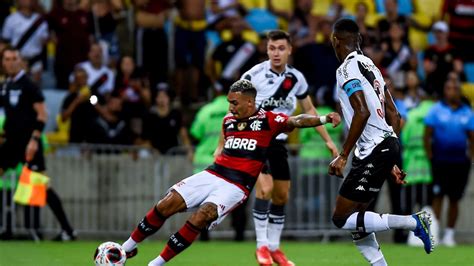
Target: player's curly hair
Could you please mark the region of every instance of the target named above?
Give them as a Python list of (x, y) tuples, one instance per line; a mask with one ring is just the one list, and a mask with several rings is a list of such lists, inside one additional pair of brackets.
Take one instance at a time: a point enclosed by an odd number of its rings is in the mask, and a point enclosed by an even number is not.
[(353, 34), (358, 34), (359, 32), (359, 28), (357, 24), (354, 20), (346, 18), (342, 18), (338, 20), (337, 20), (334, 25), (333, 28), (334, 32), (341, 32), (339, 33), (345, 32)]
[(240, 92), (243, 94), (250, 95), (248, 96), (256, 97), (257, 93), (256, 89), (250, 81), (243, 79), (235, 82), (231, 85), (229, 91), (232, 92)]

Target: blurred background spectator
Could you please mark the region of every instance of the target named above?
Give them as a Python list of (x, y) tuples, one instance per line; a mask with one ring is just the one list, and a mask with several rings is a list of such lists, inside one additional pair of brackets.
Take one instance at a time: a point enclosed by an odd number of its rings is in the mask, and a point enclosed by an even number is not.
[(186, 103), (190, 101), (197, 101), (199, 96), (204, 94), (203, 90), (199, 90), (199, 83), (202, 79), (205, 58), (206, 40), (206, 26), (207, 28), (205, 2), (207, 1), (201, 0), (177, 0), (176, 4), (177, 6), (178, 14), (175, 18), (174, 24), (175, 28), (174, 43), (174, 60), (176, 65), (175, 76), (175, 85), (177, 96)]
[(104, 61), (103, 52), (104, 54), (103, 47), (97, 42), (95, 42), (90, 45), (90, 48), (88, 54), (88, 60), (80, 63), (76, 65), (77, 68), (81, 68), (85, 70), (88, 78), (87, 83), (93, 95), (97, 95), (104, 96), (111, 93), (114, 87), (115, 74), (110, 68), (105, 65)]
[(152, 98), (149, 80), (136, 65), (132, 56), (124, 56), (118, 61), (117, 72), (114, 88), (114, 93), (122, 98), (123, 102), (123, 111), (130, 123), (132, 133), (137, 137), (143, 135), (143, 120), (152, 104)]
[(146, 145), (150, 145), (152, 147), (160, 154), (175, 153), (180, 151), (176, 149), (181, 145), (186, 148), (186, 153), (190, 161), (192, 161), (193, 151), (187, 129), (183, 126), (182, 113), (177, 109), (172, 108), (172, 100), (170, 91), (166, 84), (161, 84), (157, 89), (157, 91), (154, 104), (145, 118), (144, 123), (143, 140)]
[(123, 100), (117, 95), (113, 94), (106, 99), (106, 103), (103, 107), (99, 106), (92, 95), (90, 101), (92, 105), (94, 105), (98, 113), (98, 114), (90, 123), (89, 130), (87, 133), (87, 139), (89, 143), (106, 144), (111, 144), (130, 145), (134, 144), (133, 136), (130, 130), (129, 122), (126, 117), (123, 111)]
[(69, 135), (67, 139), (70, 143), (78, 143), (89, 142), (87, 135), (90, 129), (91, 122), (96, 116), (96, 112), (94, 106), (90, 103), (91, 91), (87, 83), (88, 75), (84, 69), (77, 67), (73, 73), (73, 80), (69, 86), (69, 93), (65, 98), (62, 104), (60, 118), (60, 123), (66, 124), (66, 130), (69, 129)]
[(157, 83), (166, 81), (168, 77), (168, 36), (165, 30), (165, 24), (168, 18), (168, 14), (171, 7), (170, 1), (166, 0), (134, 0), (135, 18), (135, 38), (134, 42), (127, 45), (135, 45), (135, 57), (138, 66), (143, 68), (144, 72), (150, 79), (151, 87), (155, 87)]
[(81, 9), (79, 5), (79, 0), (62, 0), (60, 5), (56, 6), (51, 12), (48, 17), (48, 21), (51, 32), (51, 39), (55, 46), (54, 72), (56, 79), (56, 87), (60, 89), (68, 89), (69, 80), (69, 76), (73, 70), (75, 65), (86, 60), (89, 49), (91, 33), (91, 22), (86, 11)]
[(427, 155), (431, 160), (433, 179), (433, 209), (437, 219), (441, 219), (443, 200), (444, 196), (448, 196), (449, 204), (447, 218), (447, 223), (441, 243), (447, 246), (455, 246), (456, 242), (454, 236), (456, 223), (459, 213), (459, 202), (464, 194), (469, 176), (472, 161), (474, 157), (474, 114), (471, 108), (462, 102), (460, 83), (458, 79), (450, 79), (445, 82), (443, 99), (434, 105), (425, 118), (426, 125), (424, 139), (424, 144)]
[(427, 48), (424, 53), (424, 65), (426, 80), (426, 91), (431, 94), (436, 93), (439, 97), (443, 97), (443, 85), (449, 73), (453, 71), (461, 75), (463, 80), (465, 80), (463, 73), (463, 63), (459, 53), (460, 49), (457, 49), (448, 42), (449, 28), (446, 22), (442, 21), (437, 21), (432, 28), (435, 38), (435, 43)]
[(37, 1), (33, 0), (18, 0), (16, 3), (17, 12), (10, 14), (4, 21), (2, 32), (2, 36), (3, 41), (10, 44), (16, 48), (19, 49), (22, 57), (27, 63), (27, 67), (32, 76), (34, 82), (38, 83), (41, 81), (41, 77), (44, 66), (45, 52), (45, 46), (49, 37), (48, 24), (43, 15), (37, 12), (39, 8)]
[(110, 0), (92, 0), (91, 7), (91, 12), (89, 12), (89, 19), (92, 27), (91, 31), (96, 41), (100, 43), (103, 48), (105, 64), (114, 68), (120, 54), (118, 39), (116, 32), (118, 16), (117, 13), (119, 13), (122, 8), (122, 2), (117, 0), (112, 1)]
[(474, 36), (470, 33), (472, 33), (472, 28), (474, 24), (474, 2), (470, 0), (455, 0), (453, 1), (445, 0), (442, 10), (442, 18), (448, 21), (449, 27), (451, 30), (449, 35), (449, 39), (452, 44), (456, 47), (463, 56), (464, 59), (471, 62), (474, 61), (474, 56), (471, 50), (474, 43)]

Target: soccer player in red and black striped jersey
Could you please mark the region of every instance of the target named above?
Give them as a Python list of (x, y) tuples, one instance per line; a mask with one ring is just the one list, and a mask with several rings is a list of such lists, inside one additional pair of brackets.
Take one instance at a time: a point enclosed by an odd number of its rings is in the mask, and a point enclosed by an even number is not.
[(336, 113), (331, 113), (324, 116), (317, 116), (304, 114), (290, 117), (284, 114), (275, 113), (257, 109), (255, 103), (256, 90), (248, 80), (239, 80), (232, 85), (227, 96), (230, 112), (223, 120), (223, 134), (220, 145), (222, 149), (218, 151), (215, 162), (205, 170), (181, 181), (170, 188), (166, 196), (157, 203), (146, 215), (141, 221), (123, 246), (129, 258), (134, 256), (137, 252), (137, 244), (160, 229), (167, 218), (179, 212), (198, 207), (197, 211), (192, 214), (182, 228), (171, 236), (166, 246), (158, 257), (148, 264), (150, 266), (163, 265), (190, 245), (203, 229), (213, 229), (218, 224), (236, 207), (246, 200), (256, 181), (266, 159), (266, 151), (272, 139), (277, 135), (297, 128), (318, 126), (329, 122), (336, 126), (340, 123), (340, 116)]

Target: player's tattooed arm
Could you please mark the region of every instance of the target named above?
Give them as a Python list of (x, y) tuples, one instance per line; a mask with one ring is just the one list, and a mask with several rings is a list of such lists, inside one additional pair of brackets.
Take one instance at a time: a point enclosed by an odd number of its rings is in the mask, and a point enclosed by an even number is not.
[(313, 127), (321, 125), (328, 123), (332, 123), (334, 128), (335, 127), (340, 124), (341, 119), (338, 113), (332, 112), (325, 116), (318, 116), (306, 114), (302, 114), (295, 116), (289, 117), (287, 123), (289, 128), (300, 128)]

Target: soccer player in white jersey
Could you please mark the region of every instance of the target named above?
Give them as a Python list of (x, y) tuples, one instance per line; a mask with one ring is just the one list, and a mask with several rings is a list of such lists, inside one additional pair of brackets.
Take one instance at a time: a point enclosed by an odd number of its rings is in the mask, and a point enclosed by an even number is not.
[(354, 242), (361, 253), (371, 264), (378, 266), (387, 264), (375, 237), (375, 232), (383, 231), (391, 229), (410, 229), (423, 241), (425, 250), (429, 255), (433, 250), (433, 242), (430, 232), (431, 215), (424, 211), (411, 215), (404, 216), (388, 214), (382, 214), (366, 211), (367, 207), (380, 190), (386, 178), (394, 178), (395, 183), (404, 184), (405, 173), (398, 168), (400, 155), (400, 150), (398, 138), (400, 117), (379, 70), (370, 59), (362, 54), (359, 45), (361, 39), (358, 26), (352, 19), (339, 19), (334, 26), (331, 41), (337, 57), (342, 63), (337, 72), (337, 88), (345, 122), (349, 129), (347, 138), (338, 157), (329, 164), (329, 173), (341, 177), (349, 154), (355, 145), (353, 160), (350, 171), (344, 180), (336, 200), (336, 207), (333, 214), (332, 220), (337, 227), (352, 232)]
[[(256, 198), (253, 210), (257, 244), (256, 257), (259, 265), (270, 265), (274, 262), (281, 266), (294, 265), (279, 248), (281, 235), (283, 229), (285, 217), (284, 207), (288, 200), (290, 185), (290, 172), (285, 145), (287, 134), (280, 134), (272, 142), (268, 150), (268, 166), (259, 177), (256, 186)], [(308, 86), (303, 74), (287, 63), (292, 50), (291, 41), (289, 33), (279, 30), (268, 32), (267, 52), (269, 59), (255, 66), (242, 75), (242, 79), (250, 80), (257, 90), (256, 105), (268, 111), (272, 111), (292, 115), (299, 101), (305, 114), (317, 115), (316, 111), (308, 94)], [(324, 127), (315, 127), (325, 142), (327, 147), (335, 158), (338, 153), (337, 148)]]

